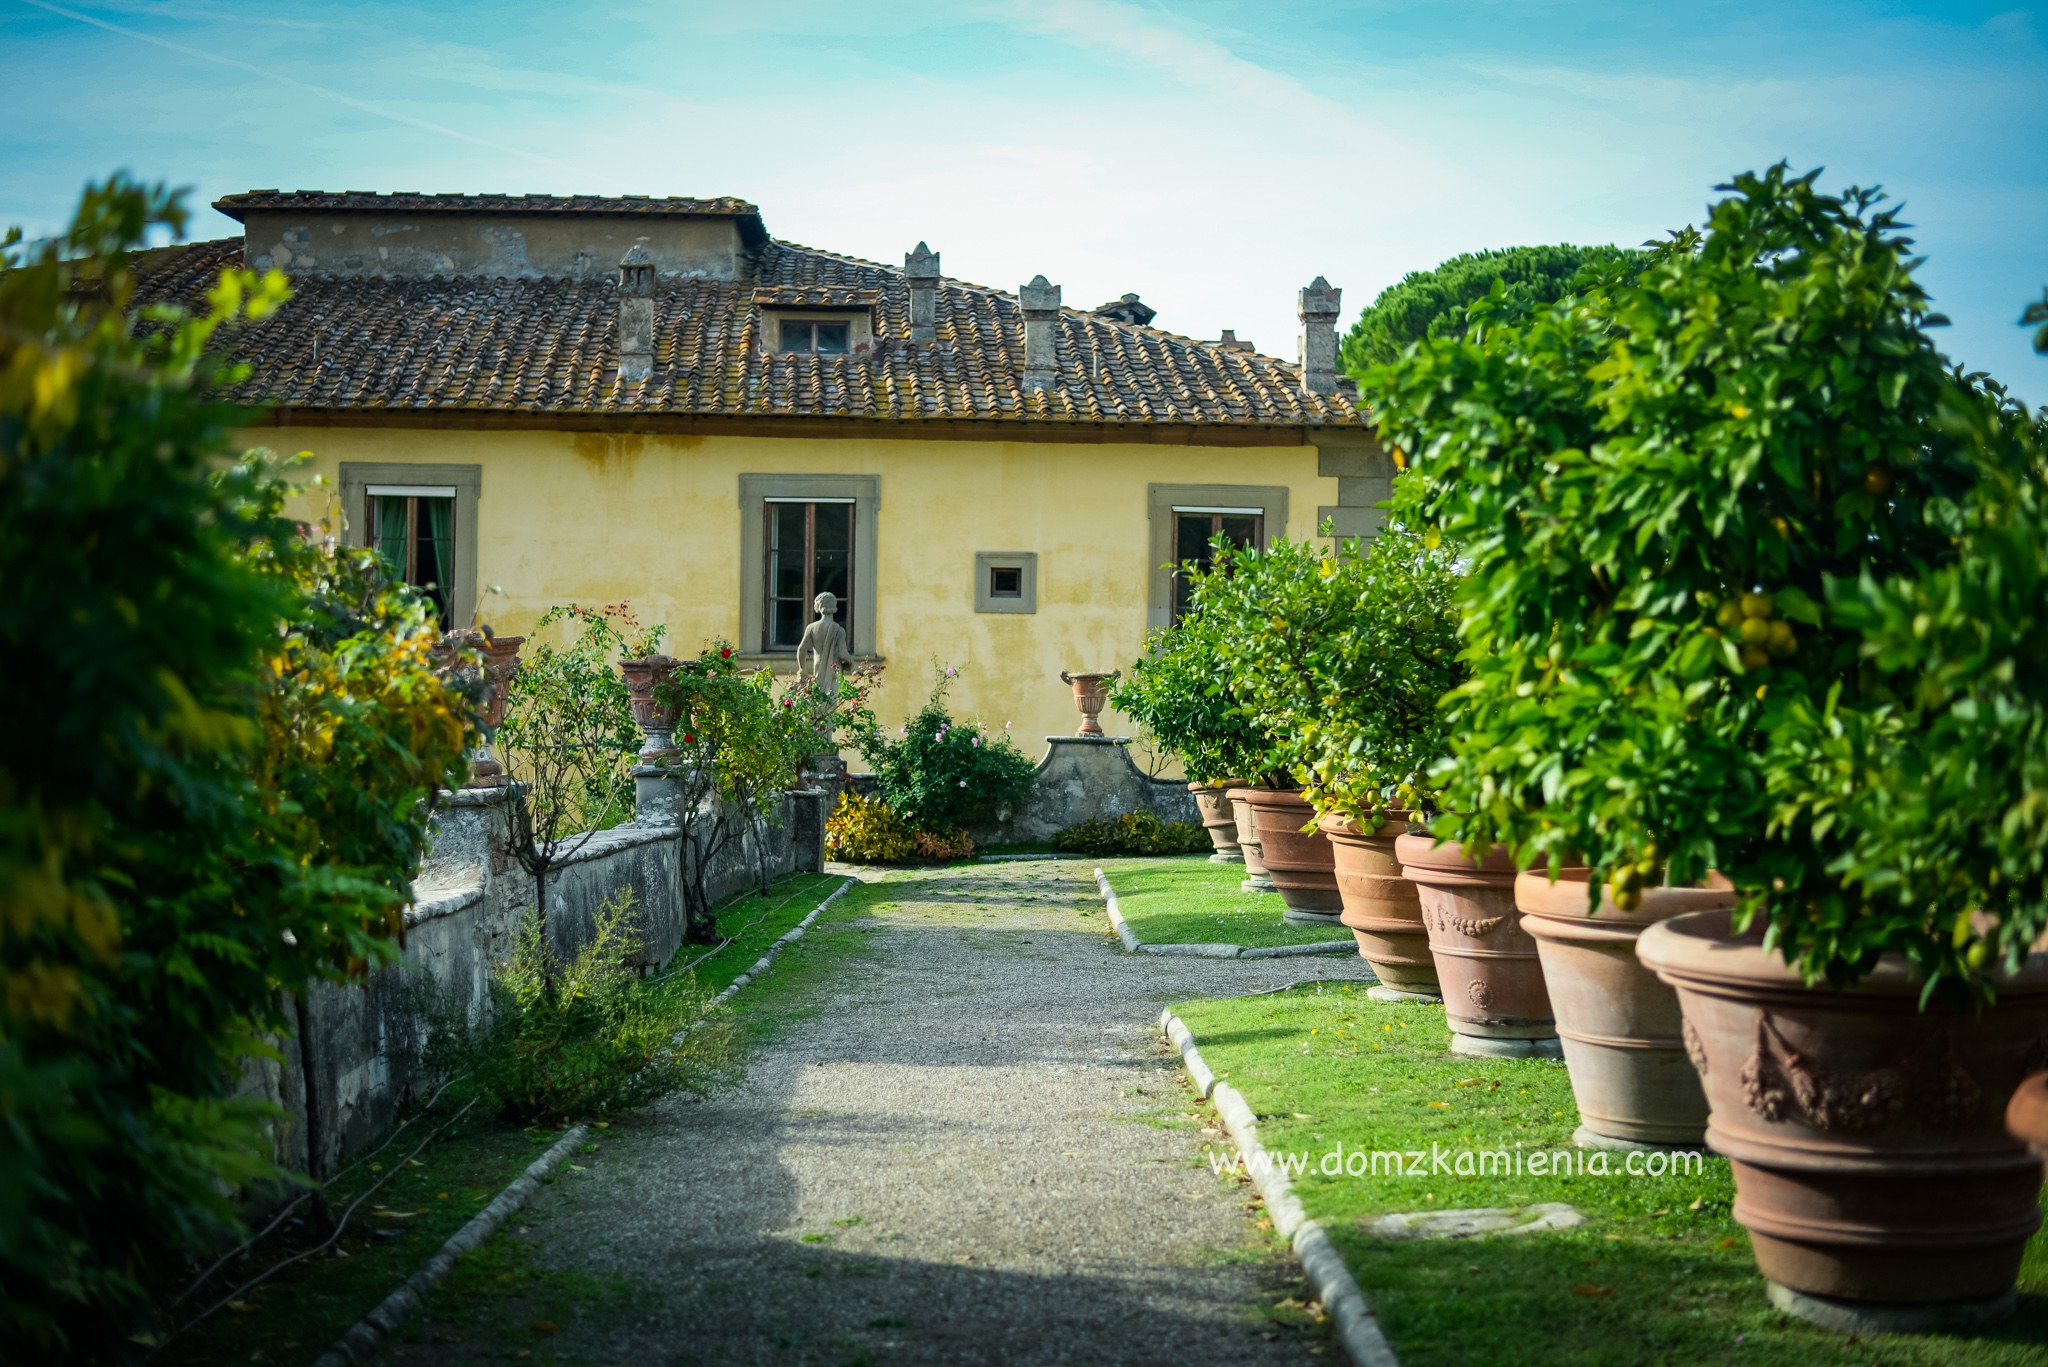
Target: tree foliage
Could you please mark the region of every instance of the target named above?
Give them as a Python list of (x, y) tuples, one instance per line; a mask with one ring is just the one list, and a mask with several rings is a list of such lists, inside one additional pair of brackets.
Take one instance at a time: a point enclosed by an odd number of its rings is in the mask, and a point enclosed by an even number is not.
[(720, 640), (706, 645), (695, 659), (679, 660), (670, 675), (654, 684), (655, 699), (678, 713), (674, 741), (679, 757), (670, 765), (669, 781), (676, 785), (674, 809), (692, 853), (683, 880), (687, 939), (705, 943), (717, 937), (709, 880), (717, 857), (749, 833), (756, 839), (758, 881), (765, 891), (769, 878), (766, 831), (777, 818), (784, 793), (796, 783), (803, 763), (820, 745), (814, 721), (820, 700), (791, 687), (778, 694), (769, 670), (742, 671), (731, 643)]
[(1255, 726), (1273, 739), (1277, 763), (1299, 781), (1319, 813), (1350, 815), (1376, 827), (1388, 807), (1430, 812), (1436, 803), (1431, 769), (1448, 753), (1449, 736), (1439, 703), (1465, 677), (1453, 600), (1459, 579), (1454, 554), (1397, 523), (1368, 544), (1349, 542), (1343, 550), (1282, 541), (1265, 551), (1237, 547), (1219, 553), (1216, 573), (1205, 585), (1204, 611), (1218, 623), (1215, 661)]
[[(1143, 654), (1110, 691), (1110, 703), (1143, 728), (1156, 746), (1179, 759), (1188, 781), (1206, 784), (1225, 782), (1280, 784), (1286, 778), (1287, 758), (1275, 752), (1274, 739), (1258, 727), (1234, 690), (1229, 675), (1216, 667), (1227, 642), (1228, 627), (1222, 612), (1211, 610), (1212, 575), (1191, 562), (1177, 571), (1192, 578), (1189, 609), (1176, 624), (1151, 632)], [(1218, 542), (1218, 556), (1228, 551), (1228, 543)]]
[(1369, 368), (1396, 360), (1410, 345), (1424, 340), (1460, 338), (1468, 327), (1470, 306), (1491, 294), (1497, 281), (1503, 290), (1492, 315), (1498, 320), (1502, 311), (1532, 312), (1571, 292), (1580, 272), (1632, 274), (1643, 263), (1641, 254), (1616, 247), (1560, 244), (1496, 249), (1458, 255), (1427, 271), (1412, 272), (1377, 296), (1341, 342), (1341, 358), (1349, 373), (1362, 377)]
[[(1959, 603), (1968, 574), (1963, 553), (1986, 443), (1970, 433), (1997, 409), (1995, 398), (1955, 377), (1925, 331), (1933, 322), (1901, 225), (1874, 191), (1828, 196), (1782, 166), (1736, 178), (1702, 230), (1684, 229), (1655, 252), (1636, 283), (1610, 279), (1517, 322), (1494, 322), (1495, 291), (1467, 337), (1429, 344), (1376, 373), (1386, 438), (1408, 452), (1426, 480), (1411, 509), (1465, 548), (1471, 568), (1461, 600), (1471, 680), (1453, 695), (1442, 831), (1474, 844), (1504, 839), (1522, 859), (1578, 859), (1603, 871), (1624, 903), (1663, 871), (1682, 882), (1719, 868), (1740, 890), (1742, 911), (1808, 976), (1850, 981), (1888, 950), (1907, 954), (1932, 983), (1962, 976), (1973, 935), (1956, 919), (1975, 902), (1925, 902), (1935, 885), (1885, 876), (1874, 835), (1852, 829), (1876, 811), (1843, 788), (1886, 772), (1904, 780), (1929, 758), (1910, 731), (1939, 713), (1963, 727), (1962, 693), (1934, 703), (1921, 690), (1932, 657), (1906, 651), (1883, 601), (1939, 592)], [(1906, 786), (1931, 799), (1959, 775), (1944, 764)], [(1960, 621), (1924, 646), (1972, 659)], [(2025, 934), (2023, 916), (1997, 935), (2008, 947)], [(1885, 822), (1896, 833), (1931, 813)]]
[(68, 233), (30, 254), (10, 242), (0, 274), (0, 657), (0, 704), (10, 722), (0, 735), (0, 1173), (0, 1357), (93, 1359), (119, 1352), (148, 1288), (181, 1258), (233, 1229), (232, 1195), (245, 1183), (274, 1175), (264, 1105), (231, 1096), (241, 1066), (284, 1021), (279, 997), (390, 956), (434, 788), (458, 770), (470, 704), (433, 671), (429, 614), (409, 592), (384, 582), (374, 559), (310, 545), (281, 513), (285, 478), (274, 462), (232, 459), (232, 431), (250, 415), (210, 397), (226, 379), (206, 358), (216, 331), (271, 312), (287, 293), (281, 276), (226, 272), (196, 314), (155, 307), (135, 317), (133, 255), (152, 224), (183, 227), (178, 196), (118, 179), (88, 189)]
[(616, 660), (650, 655), (659, 645), (664, 630), (641, 628), (625, 602), (592, 608), (569, 605), (551, 606), (536, 623), (537, 632), (566, 623), (573, 634), (564, 642), (530, 641), (508, 685), (505, 715), (497, 736), (507, 777), (518, 787), (505, 809), (514, 855), (534, 881), (537, 920), (546, 934), (548, 875), (596, 833), (631, 817), (635, 806), (631, 766), (640, 735)]

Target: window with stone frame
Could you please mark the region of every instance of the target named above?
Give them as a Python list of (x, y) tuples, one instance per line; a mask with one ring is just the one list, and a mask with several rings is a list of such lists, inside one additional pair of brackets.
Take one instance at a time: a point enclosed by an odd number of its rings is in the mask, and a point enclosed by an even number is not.
[(813, 614), (811, 605), (818, 593), (831, 592), (838, 600), (837, 620), (852, 641), (858, 606), (854, 590), (855, 499), (849, 498), (809, 499), (773, 497), (763, 500), (765, 572), (762, 650), (771, 651), (795, 650)]
[(1191, 582), (1183, 567), (1190, 562), (1206, 571), (1213, 563), (1216, 539), (1221, 536), (1232, 546), (1258, 548), (1264, 545), (1264, 509), (1252, 507), (1198, 507), (1176, 506), (1172, 509), (1174, 557), (1172, 618), (1177, 622), (1187, 609)]
[(443, 629), (453, 626), (453, 585), (455, 580), (456, 516), (456, 489), (451, 486), (409, 486), (369, 485), (365, 492), (365, 524), (368, 540), (401, 580), (417, 587), (434, 602)]

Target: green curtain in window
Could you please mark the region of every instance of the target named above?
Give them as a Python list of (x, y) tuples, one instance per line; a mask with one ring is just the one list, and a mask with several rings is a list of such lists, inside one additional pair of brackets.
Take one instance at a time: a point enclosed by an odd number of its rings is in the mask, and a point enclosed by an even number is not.
[(373, 543), (377, 551), (388, 563), (395, 575), (402, 577), (406, 566), (407, 499), (401, 497), (379, 496), (370, 499), (370, 515)]
[(453, 571), (453, 499), (444, 497), (424, 497), (419, 501), (427, 523), (426, 530), (432, 541), (433, 565), (420, 565), (422, 580), (447, 588), (451, 582)]

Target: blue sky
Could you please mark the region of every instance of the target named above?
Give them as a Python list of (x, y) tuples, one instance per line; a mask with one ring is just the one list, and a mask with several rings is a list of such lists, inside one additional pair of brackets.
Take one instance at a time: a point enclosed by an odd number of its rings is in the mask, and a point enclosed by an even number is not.
[[(1936, 301), (1954, 320), (1946, 348), (2036, 403), (2048, 402), (2048, 360), (2032, 356), (2016, 317), (2048, 280), (2048, 5), (1597, 0), (1393, 0), (1373, 4), (1083, 0), (713, 4), (355, 3), (134, 0), (96, 4), (0, 0), (0, 89), (10, 131), (0, 154), (0, 220), (40, 234), (60, 224), (82, 181), (117, 167), (195, 187), (195, 201), (257, 187), (744, 195), (779, 237), (893, 263), (920, 238), (942, 252), (947, 274), (1008, 289), (1042, 271), (1084, 308), (1133, 289), (1160, 311), (1158, 325), (1201, 337), (1230, 326), (1274, 355), (1293, 356), (1293, 291), (1319, 273), (1345, 288), (1347, 322), (1380, 288), (1462, 250), (1543, 241), (1639, 242), (1699, 218), (1716, 182), (1779, 159), (1826, 170), (1827, 185), (1880, 184), (1906, 202)], [(228, 235), (233, 224), (202, 208), (195, 235)]]

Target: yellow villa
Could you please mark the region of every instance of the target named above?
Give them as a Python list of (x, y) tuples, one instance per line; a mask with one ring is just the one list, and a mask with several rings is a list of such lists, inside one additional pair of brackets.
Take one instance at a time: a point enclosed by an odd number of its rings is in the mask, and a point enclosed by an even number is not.
[(1013, 294), (949, 279), (923, 243), (896, 268), (775, 240), (754, 205), (734, 199), (252, 191), (218, 201), (244, 235), (171, 249), (148, 272), (147, 298), (191, 298), (224, 266), (278, 267), (291, 277), (295, 298), (272, 319), (242, 329), (226, 344), (251, 370), (236, 396), (268, 410), (249, 444), (308, 451), (339, 493), (349, 539), (378, 543), (412, 580), (431, 586), (450, 621), (521, 633), (551, 604), (629, 601), (642, 622), (666, 624), (678, 653), (722, 636), (749, 660), (789, 669), (815, 592), (834, 591), (856, 655), (890, 664), (877, 709), (892, 720), (922, 702), (931, 662), (960, 667), (953, 710), (1013, 729), (1031, 754), (1040, 735), (1072, 732), (1078, 719), (1059, 672), (1118, 668), (1175, 609), (1174, 561), (1198, 556), (1216, 531), (1255, 541), (1371, 532), (1392, 471), (1335, 359), (1340, 292), (1320, 280), (1299, 292), (1300, 363), (1265, 357), (1232, 338), (1197, 341), (1147, 326), (1153, 312), (1131, 295), (1091, 312), (1066, 308), (1042, 276)]

